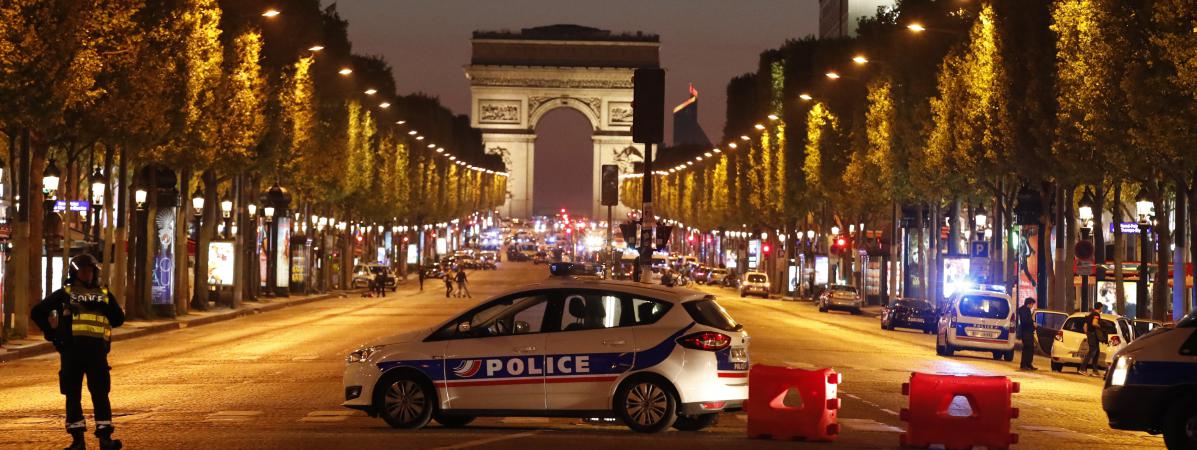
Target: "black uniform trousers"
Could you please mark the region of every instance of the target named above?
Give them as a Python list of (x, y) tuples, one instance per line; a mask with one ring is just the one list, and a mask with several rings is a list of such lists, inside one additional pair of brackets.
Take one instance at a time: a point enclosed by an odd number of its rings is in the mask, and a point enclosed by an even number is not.
[(60, 352), (61, 366), (59, 374), (60, 392), (66, 397), (66, 427), (68, 432), (84, 432), (86, 428), (82, 405), (82, 387), (85, 376), (93, 405), (97, 436), (108, 437), (113, 431), (111, 405), (109, 399), (111, 380), (106, 347), (85, 345), (66, 348)]
[(1033, 367), (1033, 360), (1035, 352), (1035, 333), (1034, 329), (1029, 331), (1019, 331), (1019, 337), (1022, 343), (1022, 353), (1020, 361), (1020, 368), (1029, 368)]

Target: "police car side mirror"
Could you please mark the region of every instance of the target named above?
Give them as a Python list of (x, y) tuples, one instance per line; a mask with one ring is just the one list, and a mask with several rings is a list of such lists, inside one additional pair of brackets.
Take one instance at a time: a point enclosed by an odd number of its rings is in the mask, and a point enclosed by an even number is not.
[(471, 326), (469, 321), (464, 321), (466, 322), (462, 322), (457, 325), (457, 331), (460, 333), (464, 333), (462, 334), (469, 333), (471, 330)]
[(514, 334), (525, 334), (529, 332), (530, 328), (529, 324), (524, 321), (516, 321), (514, 327)]

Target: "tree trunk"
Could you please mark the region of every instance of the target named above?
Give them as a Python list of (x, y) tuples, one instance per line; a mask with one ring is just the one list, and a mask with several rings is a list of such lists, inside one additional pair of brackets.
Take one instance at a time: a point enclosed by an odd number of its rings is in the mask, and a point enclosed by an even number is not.
[(1173, 238), (1174, 248), (1173, 261), (1174, 267), (1172, 279), (1172, 313), (1170, 320), (1177, 321), (1183, 317), (1186, 311), (1186, 296), (1187, 292), (1186, 285), (1185, 265), (1186, 225), (1187, 213), (1186, 209), (1187, 187), (1184, 182), (1176, 183), (1175, 210), (1175, 234)]
[(209, 287), (207, 278), (208, 268), (208, 244), (215, 234), (219, 201), (217, 191), (217, 183), (215, 171), (207, 168), (202, 175), (203, 187), (204, 191), (203, 195), (207, 200), (201, 216), (202, 223), (197, 232), (197, 246), (195, 268), (195, 288), (193, 301), (194, 305), (202, 305), (202, 309), (207, 309), (209, 301)]
[(22, 139), (22, 146), (28, 159), (25, 184), (26, 191), (22, 198), (29, 198), (25, 205), (28, 212), (28, 244), (25, 249), (25, 264), (30, 273), (27, 286), (28, 298), (18, 303), (21, 309), (17, 312), (22, 318), (22, 322), (26, 321), (32, 306), (41, 300), (48, 293), (43, 293), (43, 285), (46, 275), (41, 269), (43, 252), (44, 198), (42, 191), (33, 174), (42, 174), (46, 166), (47, 147), (29, 130), (25, 130)]
[(943, 216), (939, 198), (932, 201), (932, 202), (930, 218), (931, 222), (929, 237), (929, 252), (928, 285), (928, 297), (934, 305), (939, 305), (941, 300), (942, 284), (941, 286), (942, 277), (940, 276), (943, 265), (941, 246), (941, 226), (938, 218)]
[(1125, 277), (1123, 266), (1126, 256), (1126, 248), (1125, 235), (1123, 234), (1121, 224), (1123, 220), (1123, 209), (1121, 204), (1122, 188), (1122, 182), (1116, 182), (1114, 186), (1113, 203), (1111, 207), (1112, 217), (1112, 221), (1114, 225), (1114, 273), (1116, 312), (1121, 315), (1126, 314), (1126, 294), (1124, 284)]
[[(1064, 260), (1062, 270), (1056, 273), (1062, 274), (1060, 282), (1063, 289), (1066, 304), (1072, 309), (1079, 309), (1082, 302), (1078, 301), (1075, 285), (1075, 250), (1076, 236), (1079, 236), (1075, 205), (1075, 187), (1070, 187), (1065, 190), (1065, 199), (1063, 204), (1064, 212), (1065, 226), (1059, 228), (1067, 232), (1064, 238), (1065, 249), (1063, 257), (1058, 259)], [(1062, 238), (1058, 234), (1057, 239)]]
[(1095, 285), (1099, 285), (1105, 280), (1105, 272), (1104, 267), (1107, 257), (1106, 253), (1105, 236), (1104, 208), (1106, 191), (1103, 180), (1095, 185), (1095, 201), (1093, 205), (1093, 239), (1095, 250), (1094, 258), (1097, 268), (1095, 279)]
[[(192, 306), (201, 310), (206, 309), (206, 302), (202, 305), (193, 305), (191, 303), (193, 292), (189, 275), (190, 262), (189, 257), (189, 229), (188, 225), (194, 216), (191, 201), (192, 196), (191, 185), (193, 171), (189, 166), (178, 172), (179, 204), (176, 208), (175, 242), (174, 249), (174, 274), (175, 282), (174, 303), (176, 316), (186, 315)], [(195, 282), (199, 281), (197, 276)]]
[[(244, 174), (237, 174), (230, 188), (231, 198), (233, 202), (233, 208), (228, 233), (233, 238), (234, 248), (234, 259), (232, 297), (232, 308), (236, 309), (241, 307), (245, 298), (246, 275), (245, 270), (247, 262), (245, 247), (249, 241), (245, 236), (249, 230), (245, 220), (243, 187)], [(237, 231), (233, 233), (232, 226), (236, 226)]]
[[(1187, 187), (1188, 205), (1189, 245), (1190, 262), (1197, 267), (1197, 171), (1195, 171), (1190, 186)], [(1187, 305), (1189, 312), (1197, 307), (1197, 280), (1194, 281), (1194, 289), (1190, 291), (1189, 302)], [(1194, 269), (1194, 276), (1197, 277), (1197, 269)]]
[(130, 287), (127, 276), (128, 272), (128, 225), (130, 217), (134, 209), (129, 207), (131, 181), (128, 175), (128, 158), (125, 145), (118, 148), (119, 154), (119, 161), (114, 184), (116, 201), (112, 206), (114, 213), (114, 226), (113, 231), (114, 261), (110, 284), (117, 299), (128, 312), (130, 308), (127, 293)]
[(1154, 275), (1151, 304), (1151, 318), (1155, 320), (1167, 320), (1169, 297), (1168, 280), (1171, 257), (1170, 245), (1171, 241), (1171, 232), (1169, 228), (1169, 221), (1170, 211), (1166, 196), (1167, 190), (1165, 185), (1161, 182), (1156, 184), (1155, 189), (1151, 189), (1151, 195), (1155, 208), (1157, 225), (1153, 227), (1157, 236), (1157, 245), (1160, 250), (1156, 252), (1157, 260), (1157, 268)]

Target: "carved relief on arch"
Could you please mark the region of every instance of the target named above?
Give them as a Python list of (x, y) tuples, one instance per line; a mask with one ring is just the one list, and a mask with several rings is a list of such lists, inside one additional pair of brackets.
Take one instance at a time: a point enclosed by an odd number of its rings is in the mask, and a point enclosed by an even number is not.
[(598, 97), (574, 97), (567, 95), (558, 95), (556, 96), (534, 96), (528, 97), (528, 123), (534, 126), (539, 118), (549, 111), (558, 107), (572, 107), (577, 109), (590, 119), (593, 127), (598, 128), (600, 123), (602, 104), (602, 99)]

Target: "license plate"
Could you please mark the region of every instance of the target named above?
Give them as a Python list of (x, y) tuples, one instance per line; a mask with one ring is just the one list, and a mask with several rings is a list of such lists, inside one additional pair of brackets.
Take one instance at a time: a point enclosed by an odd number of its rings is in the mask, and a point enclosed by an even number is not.
[(967, 334), (974, 337), (987, 338), (996, 338), (999, 334), (998, 330), (979, 329), (971, 328), (967, 330)]
[(732, 347), (730, 355), (730, 361), (735, 362), (743, 362), (747, 361), (747, 349), (743, 347)]
[(923, 323), (924, 321), (924, 319), (920, 318), (911, 318), (910, 317), (909, 322), (914, 323)]

